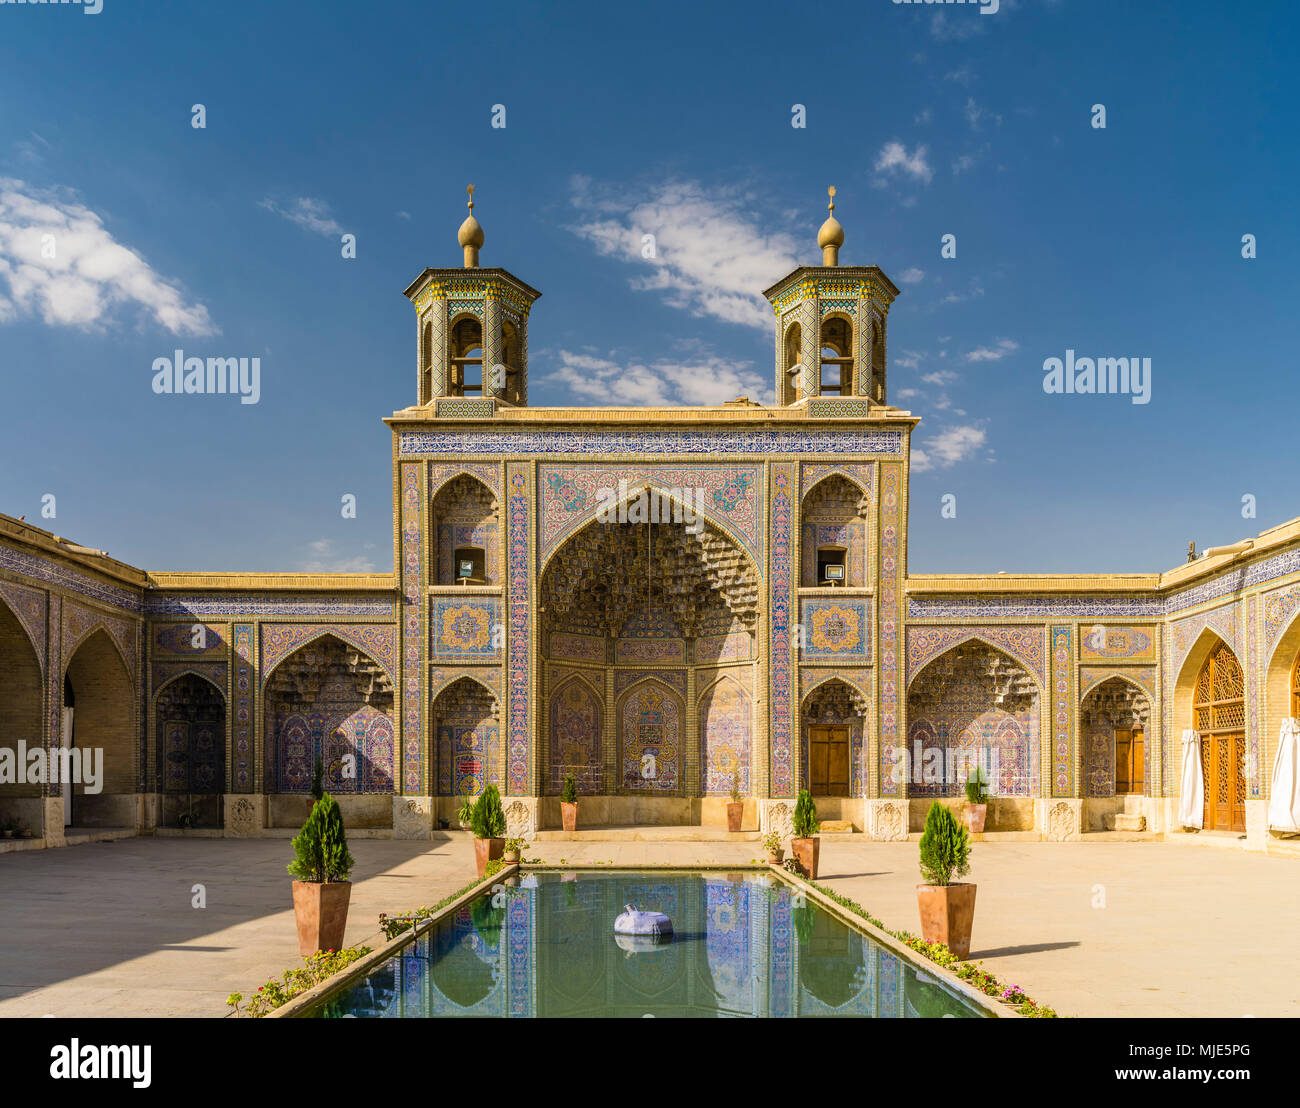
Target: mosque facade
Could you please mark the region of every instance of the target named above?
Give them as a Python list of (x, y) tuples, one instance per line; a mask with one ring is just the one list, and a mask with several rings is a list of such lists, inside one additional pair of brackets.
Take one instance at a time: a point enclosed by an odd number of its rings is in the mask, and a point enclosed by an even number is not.
[(1178, 830), (1189, 748), (1201, 772), (1203, 829), (1245, 836), (1253, 849), (1277, 848), (1268, 817), (1270, 777), (1284, 720), (1300, 715), (1300, 519), (1162, 573), (1075, 575), (908, 574), (909, 444), (920, 419), (888, 403), (888, 310), (900, 291), (877, 266), (842, 266), (834, 207), (818, 238), (824, 264), (797, 268), (764, 291), (772, 307), (775, 402), (663, 408), (541, 408), (528, 405), (528, 329), (540, 293), (506, 270), (478, 265), (484, 235), (472, 212), (461, 228), (462, 267), (426, 269), (405, 291), (416, 316), (417, 403), (391, 415), (394, 573), (380, 574), (161, 573), (142, 570), (8, 516), (0, 519), (0, 818), (25, 824), (46, 847), (113, 833), (288, 835), (306, 816), (316, 760), (354, 835), (425, 839), (454, 824), (460, 797), (499, 787), (512, 834), (560, 827), (559, 792), (570, 775), (581, 793), (580, 826), (723, 825), (732, 791), (745, 799), (745, 829), (788, 831), (797, 791), (809, 788), (827, 825), (889, 841), (918, 831), (933, 798), (958, 798), (973, 766), (985, 772), (992, 796), (987, 830), (1060, 841), (1107, 830), (1154, 836)]

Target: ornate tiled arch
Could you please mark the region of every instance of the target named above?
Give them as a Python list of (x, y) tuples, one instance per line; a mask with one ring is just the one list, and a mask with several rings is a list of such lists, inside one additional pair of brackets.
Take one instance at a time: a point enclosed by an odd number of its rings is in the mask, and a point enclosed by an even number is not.
[(1230, 603), (1211, 612), (1198, 614), (1173, 623), (1170, 628), (1171, 660), (1168, 670), (1169, 680), (1175, 681), (1189, 652), (1204, 631), (1208, 629), (1224, 641), (1244, 666), (1245, 658), (1238, 629), (1237, 603)]
[(83, 643), (99, 630), (103, 630), (122, 661), (128, 673), (133, 679), (136, 673), (134, 628), (130, 621), (107, 616), (69, 601), (64, 607), (62, 638), (62, 659), (64, 670)]
[(207, 682), (217, 689), (224, 702), (227, 698), (227, 680), (228, 668), (225, 662), (164, 662), (154, 664), (152, 674), (152, 685), (151, 694), (154, 702), (165, 688), (186, 675), (196, 676)]
[(449, 678), (435, 689), (430, 692), (429, 701), (431, 705), (444, 693), (461, 680), (467, 680), (479, 686), (490, 696), (499, 709), (501, 701), (501, 695), (499, 690), (494, 689), (480, 676), (470, 671), (459, 671)]
[(1086, 666), (1079, 669), (1080, 704), (1096, 686), (1113, 677), (1119, 677), (1133, 684), (1143, 690), (1154, 701), (1156, 694), (1156, 672), (1154, 666), (1122, 669), (1104, 666), (1090, 667)]
[(45, 594), (39, 590), (11, 582), (0, 582), (0, 596), (10, 609), (29, 637), (40, 668), (44, 672), (46, 665), (46, 649)]
[(467, 677), (482, 685), (500, 702), (501, 690), (492, 683), (500, 684), (500, 669), (496, 666), (479, 667), (435, 668), (430, 675), (430, 704), (440, 694), (462, 677)]
[[(662, 493), (670, 489), (702, 488), (713, 496), (696, 506), (700, 515), (748, 556), (759, 579), (764, 577), (764, 521), (761, 499), (762, 469), (757, 463), (707, 464), (685, 462), (673, 465), (604, 463), (562, 467), (544, 466), (538, 472), (540, 535), (538, 577), (567, 540), (595, 521), (601, 506), (595, 494), (598, 488), (616, 489), (624, 480), (629, 494), (616, 502), (623, 506), (649, 487)], [(719, 509), (718, 504), (728, 502), (747, 505), (740, 513)]]
[(264, 689), (273, 671), (288, 655), (326, 635), (332, 635), (348, 643), (369, 656), (382, 667), (396, 687), (396, 631), (392, 626), (359, 624), (337, 624), (321, 625), (293, 624), (289, 625), (263, 624), (261, 639), (261, 662), (262, 684)]
[(908, 627), (906, 632), (907, 650), (907, 669), (906, 682), (909, 687), (921, 670), (937, 657), (970, 640), (978, 640), (1007, 655), (1025, 667), (1037, 680), (1040, 694), (1047, 688), (1045, 635), (1042, 626), (1010, 627), (976, 627), (975, 626)]
[(1265, 655), (1270, 662), (1283, 636), (1296, 619), (1300, 619), (1300, 581), (1290, 586), (1264, 594), (1263, 599)]
[(802, 685), (800, 701), (801, 707), (815, 690), (832, 680), (839, 680), (859, 693), (867, 702), (871, 703), (869, 675), (866, 671), (853, 671), (836, 669), (816, 670), (810, 671), (806, 669), (802, 672)]
[(427, 497), (430, 505), (445, 484), (462, 475), (467, 475), (481, 481), (499, 502), (501, 494), (501, 484), (500, 467), (495, 463), (471, 462), (430, 463)]
[(860, 488), (863, 493), (874, 501), (873, 480), (874, 465), (870, 463), (806, 463), (801, 466), (800, 477), (800, 496), (802, 501), (820, 484), (829, 477), (836, 475), (843, 477)]

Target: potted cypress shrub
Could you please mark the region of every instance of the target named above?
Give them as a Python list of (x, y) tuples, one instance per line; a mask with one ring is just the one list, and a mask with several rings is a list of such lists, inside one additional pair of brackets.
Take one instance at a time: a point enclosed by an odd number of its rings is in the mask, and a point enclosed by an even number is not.
[(819, 855), (819, 824), (814, 803), (810, 793), (805, 789), (800, 789), (793, 817), (793, 836), (791, 842), (792, 857), (798, 862), (805, 876), (812, 880), (817, 878)]
[(471, 819), (471, 829), (475, 837), (475, 847), (476, 865), (479, 878), (484, 878), (488, 861), (501, 858), (504, 848), (506, 821), (496, 785), (488, 785), (475, 803)]
[(733, 772), (730, 793), (730, 801), (727, 805), (727, 823), (729, 832), (739, 832), (742, 828), (744, 806), (739, 783), (739, 775), (737, 771)]
[(984, 831), (986, 819), (989, 795), (983, 770), (977, 766), (971, 770), (964, 787), (967, 803), (964, 815), (967, 830), (972, 833), (980, 833)]
[(967, 832), (958, 822), (950, 809), (935, 801), (929, 809), (920, 843), (920, 868), (925, 883), (916, 885), (923, 940), (944, 943), (958, 959), (965, 960), (969, 957), (971, 933), (977, 886), (973, 883), (953, 883), (952, 876), (963, 876), (969, 872), (970, 841)]
[(333, 797), (325, 793), (314, 805), (300, 832), (292, 842), (296, 857), (287, 867), (293, 878), (293, 901), (301, 955), (308, 956), (323, 950), (340, 950), (343, 946), (351, 889), (349, 878), (355, 863), (347, 847), (346, 836), (340, 809)]
[(576, 831), (577, 816), (578, 810), (576, 783), (572, 774), (567, 774), (561, 792), (561, 809), (563, 830), (567, 832)]

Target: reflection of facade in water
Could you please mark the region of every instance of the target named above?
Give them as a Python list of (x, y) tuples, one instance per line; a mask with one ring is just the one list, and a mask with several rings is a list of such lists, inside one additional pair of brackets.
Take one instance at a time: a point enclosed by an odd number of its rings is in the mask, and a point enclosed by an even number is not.
[[(403, 954), (351, 990), (331, 1014), (391, 1017), (539, 1016), (544, 1017), (737, 1016), (838, 1016), (883, 1017), (974, 1014), (959, 1000), (825, 911), (793, 905), (789, 887), (718, 875), (674, 879), (643, 874), (605, 874), (569, 880), (546, 879), (507, 890), (495, 909), (488, 900), (464, 909), (406, 948)], [(611, 923), (626, 902), (670, 915), (676, 927), (675, 941), (631, 954), (614, 942)]]

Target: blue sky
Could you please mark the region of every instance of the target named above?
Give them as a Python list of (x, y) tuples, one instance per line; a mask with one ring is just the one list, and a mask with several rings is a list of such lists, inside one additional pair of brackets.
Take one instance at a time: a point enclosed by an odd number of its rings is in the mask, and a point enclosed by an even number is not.
[[(890, 315), (890, 401), (924, 417), (914, 441), (910, 571), (1151, 571), (1179, 565), (1189, 539), (1214, 546), (1300, 515), (1295, 322), (1300, 83), (1291, 49), (1299, 20), (1284, 4), (1001, 2), (995, 14), (957, 5), (583, 4), (457, 8), (428, 4), (172, 4), (103, 0), (103, 8), (0, 5), (0, 430), (4, 437), (0, 509), (149, 569), (384, 570), (392, 568), (390, 437), (380, 418), (415, 401), (415, 314), (400, 293), (425, 266), (457, 265), (465, 182), (473, 181), (487, 238), (481, 264), (505, 267), (544, 293), (530, 324), (530, 399), (534, 404), (702, 403), (748, 394), (770, 401), (773, 338), (759, 293), (796, 264), (813, 264), (829, 183), (847, 236), (842, 264), (879, 264), (903, 290)], [(261, 357), (261, 401), (154, 395), (151, 363), (179, 348), (188, 355)], [(1151, 358), (1152, 397), (1045, 395), (1043, 360), (1066, 353)], [(640, 257), (644, 232), (657, 235), (658, 258)], [(356, 259), (341, 258), (340, 235), (356, 235)], [(940, 258), (942, 235), (957, 236), (957, 258)], [(1258, 258), (1242, 259), (1242, 235), (1256, 235)], [(943, 495), (957, 496), (957, 518), (940, 517)], [(341, 517), (342, 495), (357, 496), (357, 518)], [(42, 234), (55, 233), (55, 259), (41, 257)], [(207, 128), (191, 127), (193, 104), (205, 105)], [(791, 127), (793, 104), (805, 105), (807, 127)], [(494, 104), (506, 106), (506, 128), (491, 127)], [(1106, 106), (1106, 129), (1093, 128), (1093, 104)], [(55, 495), (56, 518), (40, 517), (45, 494)]]

